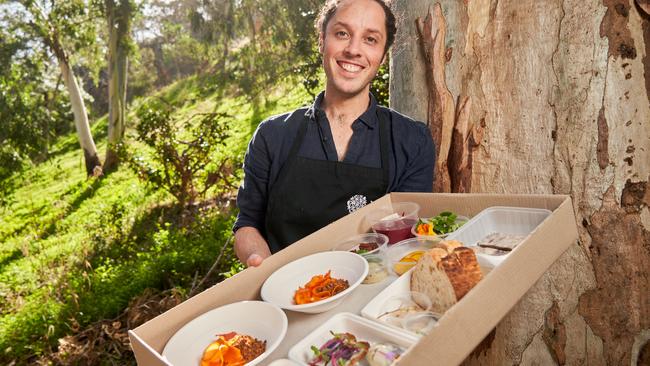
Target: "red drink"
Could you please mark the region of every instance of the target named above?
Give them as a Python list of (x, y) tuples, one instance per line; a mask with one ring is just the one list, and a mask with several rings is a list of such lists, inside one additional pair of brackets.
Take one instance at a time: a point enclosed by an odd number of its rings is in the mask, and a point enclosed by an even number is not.
[(418, 221), (416, 219), (408, 218), (402, 218), (402, 219), (391, 221), (381, 221), (373, 225), (372, 227), (375, 232), (380, 233), (386, 235), (389, 239), (388, 244), (394, 244), (400, 241), (413, 237), (411, 230), (412, 226)]

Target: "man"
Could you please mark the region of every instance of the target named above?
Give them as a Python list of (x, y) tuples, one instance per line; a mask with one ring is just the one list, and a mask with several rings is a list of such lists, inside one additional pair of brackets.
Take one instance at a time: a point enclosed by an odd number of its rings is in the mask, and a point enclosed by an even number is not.
[(384, 107), (380, 107), (368, 89), (396, 35), (395, 17), (384, 0), (330, 0), (323, 6), (318, 19), (319, 45), (326, 77), (326, 89), (316, 99), (313, 106), (270, 118), (260, 124), (249, 145), (244, 164), (245, 177), (237, 198), (240, 213), (235, 224), (235, 251), (239, 259), (248, 266), (259, 266), (264, 258), (356, 209), (392, 191), (432, 191), (434, 158), (433, 142), (425, 125)]

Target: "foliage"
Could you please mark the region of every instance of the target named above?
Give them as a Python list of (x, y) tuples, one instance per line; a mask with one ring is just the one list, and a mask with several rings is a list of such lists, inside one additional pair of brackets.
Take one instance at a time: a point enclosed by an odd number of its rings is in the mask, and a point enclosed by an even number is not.
[(377, 75), (374, 79), (371, 84), (370, 89), (380, 105), (389, 106), (389, 64), (388, 59), (379, 69)]
[[(6, 12), (1, 12), (0, 21), (8, 26), (0, 28), (0, 64), (6, 65), (0, 69), (0, 120), (2, 124), (0, 131), (0, 143), (3, 147), (0, 152), (0, 160), (5, 161), (28, 158), (44, 160), (47, 156), (51, 141), (56, 135), (68, 133), (72, 130), (72, 118), (69, 104), (60, 90), (61, 83), (53, 74), (53, 70), (47, 64), (42, 53), (32, 52), (33, 44), (16, 23), (8, 20)], [(0, 179), (5, 178), (7, 172), (1, 172)]]
[(136, 128), (138, 136), (137, 140), (149, 146), (152, 150), (149, 159), (139, 155), (124, 153), (125, 159), (141, 178), (159, 188), (166, 190), (174, 196), (182, 207), (193, 205), (198, 198), (204, 197), (208, 190), (218, 184), (222, 190), (227, 191), (236, 187), (230, 179), (236, 164), (231, 159), (225, 158), (214, 161), (219, 148), (224, 146), (228, 133), (226, 121), (227, 115), (215, 112), (207, 113), (198, 113), (184, 120), (178, 120), (172, 117), (172, 106), (158, 102), (153, 102), (142, 105), (137, 112), (139, 123)]
[[(141, 182), (130, 169), (121, 169), (99, 180), (87, 179), (76, 150), (78, 143), (73, 133), (60, 138), (52, 144), (52, 159), (39, 164), (25, 165), (23, 174), (13, 175), (10, 182), (13, 188), (6, 198), (7, 205), (0, 208), (0, 321), (0, 364), (30, 365), (47, 363), (56, 351), (65, 352), (58, 340), (67, 335), (83, 335), (87, 327), (102, 319), (113, 319), (147, 288), (163, 291), (173, 288), (188, 295), (195, 282), (199, 283), (216, 259), (230, 235), (235, 213), (229, 208), (234, 206), (228, 195), (222, 200), (209, 199), (194, 205), (196, 219), (184, 227), (180, 225), (181, 208), (168, 193)], [(164, 88), (157, 95), (174, 106), (173, 119), (178, 120), (210, 110), (231, 115), (225, 147), (219, 149), (216, 160), (226, 157), (232, 161), (240, 159), (257, 124), (268, 116), (298, 107), (306, 97), (304, 91), (289, 86), (269, 91), (269, 98), (266, 103), (252, 104), (245, 96), (222, 97), (220, 93), (197, 99), (202, 79), (190, 78)], [(228, 246), (214, 273), (204, 285), (209, 286), (240, 271), (242, 267)], [(132, 356), (115, 349), (115, 354), (105, 356), (104, 360), (120, 360), (118, 364), (134, 364)], [(106, 128), (106, 119), (100, 119), (93, 127), (95, 133)], [(149, 149), (144, 143), (133, 141), (130, 147), (144, 151)], [(139, 105), (155, 103), (144, 99)], [(105, 146), (103, 138), (98, 147)]]

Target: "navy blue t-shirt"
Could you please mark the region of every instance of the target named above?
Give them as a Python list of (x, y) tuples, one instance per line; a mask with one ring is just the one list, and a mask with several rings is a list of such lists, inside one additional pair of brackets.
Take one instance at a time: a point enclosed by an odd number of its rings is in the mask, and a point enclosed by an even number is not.
[[(287, 124), (288, 117), (293, 113), (300, 113), (306, 116), (308, 127), (298, 155), (305, 158), (334, 161), (339, 161), (326, 113), (320, 107), (324, 93), (320, 93), (311, 107), (297, 110), (293, 112), (271, 117), (260, 123), (251, 140), (244, 161), (244, 180), (238, 191), (237, 204), (240, 210), (234, 226), (235, 232), (239, 227), (252, 226), (264, 233), (265, 217), (269, 195), (277, 179), (298, 131), (298, 124)], [(390, 133), (389, 166), (389, 182), (387, 192), (431, 192), (433, 187), (433, 174), (435, 158), (435, 149), (429, 130), (425, 124), (411, 119), (395, 111), (388, 109), (392, 117)], [(377, 112), (378, 105), (371, 93), (369, 107), (352, 125), (353, 133), (343, 162), (377, 168), (381, 167), (380, 142)]]

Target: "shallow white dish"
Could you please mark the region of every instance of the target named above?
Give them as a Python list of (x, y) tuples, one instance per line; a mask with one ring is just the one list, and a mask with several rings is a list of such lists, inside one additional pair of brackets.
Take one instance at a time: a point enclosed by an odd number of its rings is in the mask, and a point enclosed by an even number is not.
[[(371, 345), (375, 343), (392, 343), (405, 349), (405, 350), (418, 341), (418, 338), (406, 333), (363, 318), (351, 313), (338, 313), (324, 323), (291, 348), (289, 352), (289, 358), (303, 365), (307, 365), (313, 356), (313, 352), (310, 346), (320, 347), (328, 340), (332, 338), (331, 332), (338, 333), (348, 332), (354, 335), (359, 341), (368, 341)], [(367, 363), (363, 363), (360, 365), (367, 365)]]
[(209, 311), (201, 315), (189, 322), (174, 334), (166, 344), (162, 354), (171, 364), (176, 366), (193, 365), (199, 365), (205, 348), (211, 343), (217, 339), (217, 335), (234, 331), (240, 334), (251, 336), (260, 340), (266, 340), (266, 351), (247, 365), (255, 365), (264, 360), (281, 342), (286, 334), (288, 323), (286, 315), (280, 308), (275, 305), (260, 301), (243, 301), (222, 306)]
[[(493, 233), (499, 233), (526, 236), (530, 234), (551, 214), (550, 210), (534, 208), (511, 207), (493, 206), (482, 211), (454, 232), (448, 235), (447, 240), (457, 240), (469, 247), (475, 246), (480, 240)], [(499, 265), (507, 258), (509, 254), (501, 255), (490, 255), (481, 253), (477, 253), (477, 261), (481, 267), (493, 268)]]
[[(329, 251), (314, 254), (296, 260), (285, 265), (273, 273), (264, 283), (261, 290), (261, 296), (263, 300), (274, 304), (283, 309), (307, 313), (319, 313), (327, 311), (335, 307), (363, 281), (368, 273), (368, 262), (360, 255), (345, 251)], [(313, 276), (325, 274), (330, 269), (332, 278), (344, 279), (348, 281), (349, 287), (345, 290), (329, 298), (309, 304), (297, 305), (293, 303), (293, 297), (296, 290), (308, 283)]]
[[(383, 309), (384, 305), (389, 298), (410, 293), (410, 279), (413, 269), (410, 269), (373, 298), (367, 304), (361, 311), (361, 315), (365, 318), (380, 322), (396, 330), (396, 327), (387, 323), (382, 322), (379, 318), (383, 313)], [(408, 333), (414, 336), (418, 336), (414, 333)]]
[(295, 362), (289, 359), (279, 359), (270, 363), (268, 366), (301, 366), (301, 364)]

